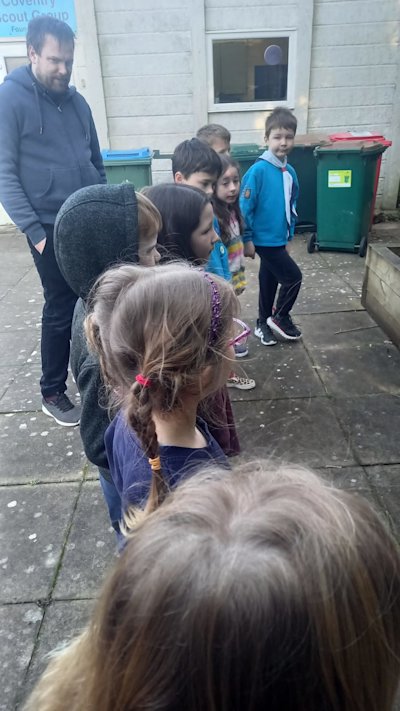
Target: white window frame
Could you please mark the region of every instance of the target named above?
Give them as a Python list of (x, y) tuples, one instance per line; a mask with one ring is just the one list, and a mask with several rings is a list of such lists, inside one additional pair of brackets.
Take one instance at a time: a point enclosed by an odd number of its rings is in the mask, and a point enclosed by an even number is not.
[[(297, 30), (293, 29), (265, 30), (261, 29), (256, 31), (242, 31), (210, 32), (206, 33), (207, 49), (208, 95), (208, 109), (209, 113), (219, 113), (245, 111), (262, 111), (271, 109), (277, 106), (283, 106), (293, 109), (295, 105), (295, 89), (296, 67), (297, 39)], [(213, 59), (213, 41), (216, 40), (237, 39), (235, 40), (278, 38), (288, 38), (288, 67), (287, 90), (287, 99), (280, 101), (270, 101), (219, 103), (214, 103), (214, 82)]]
[(6, 67), (5, 58), (9, 57), (13, 57), (26, 56), (26, 64), (29, 61), (26, 55), (26, 44), (25, 40), (13, 39), (12, 43), (11, 41), (0, 41), (0, 82), (4, 81), (4, 79), (7, 73)]

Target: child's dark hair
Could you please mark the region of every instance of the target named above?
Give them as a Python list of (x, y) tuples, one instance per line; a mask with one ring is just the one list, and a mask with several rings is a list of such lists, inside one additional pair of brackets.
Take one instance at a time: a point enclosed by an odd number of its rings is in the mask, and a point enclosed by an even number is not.
[(400, 559), (398, 546), (368, 502), (357, 493), (335, 489), (308, 470), (265, 462), (250, 462), (229, 473), (213, 468), (184, 481), (152, 516), (148, 516), (134, 532), (103, 590), (88, 629), (53, 659), (24, 711), (112, 711), (116, 709), (180, 711), (392, 711), (400, 672)]
[(163, 261), (174, 259), (184, 259), (194, 264), (197, 258), (192, 247), (191, 236), (199, 225), (202, 213), (205, 207), (211, 202), (211, 198), (202, 191), (196, 188), (182, 184), (166, 183), (145, 188), (143, 191), (146, 196), (155, 206), (161, 214), (162, 226), (158, 239), (159, 250)]
[[(98, 354), (104, 379), (114, 393), (118, 393), (118, 400), (125, 412), (127, 421), (140, 439), (143, 449), (150, 462), (153, 474), (150, 493), (145, 510), (149, 512), (157, 508), (167, 493), (167, 486), (162, 473), (157, 437), (152, 412), (167, 413), (182, 407), (182, 396), (189, 391), (201, 395), (201, 374), (207, 366), (212, 366), (217, 382), (232, 327), (232, 318), (237, 314), (238, 306), (237, 299), (229, 283), (217, 277), (206, 277), (204, 273), (184, 263), (172, 263), (154, 268), (126, 265), (108, 270), (97, 281), (90, 296), (86, 324), (86, 331), (90, 344)], [(139, 373), (142, 380), (138, 383), (134, 376)], [(214, 307), (218, 299), (218, 317)]]
[(268, 139), (270, 132), (274, 129), (283, 128), (287, 130), (291, 130), (295, 135), (297, 128), (297, 120), (293, 113), (289, 109), (282, 107), (276, 107), (266, 119), (265, 124), (265, 135)]
[(208, 143), (208, 144), (212, 144), (213, 139), (217, 138), (222, 140), (229, 144), (230, 144), (231, 140), (231, 134), (228, 129), (223, 126), (219, 124), (212, 123), (203, 126), (199, 128), (197, 132), (196, 137)]
[(172, 170), (174, 177), (178, 171), (187, 179), (194, 173), (199, 172), (204, 172), (218, 179), (221, 173), (221, 165), (219, 156), (206, 142), (196, 138), (192, 138), (184, 141), (175, 148), (172, 158)]
[[(240, 232), (242, 234), (244, 230), (244, 223), (239, 204), (240, 191), (234, 204), (229, 205), (218, 198), (216, 188), (212, 198), (212, 202), (215, 216), (217, 217), (220, 229), (220, 235), (224, 244), (228, 244), (230, 237), (230, 231), (229, 227), (231, 218), (232, 210), (239, 224)], [(221, 154), (220, 157), (222, 169), (219, 180), (222, 180), (225, 173), (229, 167), (234, 167), (237, 171), (240, 179), (240, 168), (238, 163), (228, 154)]]

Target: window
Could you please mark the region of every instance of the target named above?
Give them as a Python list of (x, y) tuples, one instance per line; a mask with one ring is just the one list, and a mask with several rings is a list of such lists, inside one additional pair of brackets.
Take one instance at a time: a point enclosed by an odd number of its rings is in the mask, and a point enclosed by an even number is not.
[(15, 68), (21, 65), (29, 63), (26, 52), (26, 46), (25, 42), (18, 42), (12, 43), (4, 42), (0, 42), (0, 81), (3, 81), (6, 75)]
[(263, 109), (278, 105), (293, 106), (293, 60), (295, 35), (294, 30), (276, 33), (228, 33), (208, 34), (209, 52), (210, 81), (209, 110), (214, 111), (246, 110)]

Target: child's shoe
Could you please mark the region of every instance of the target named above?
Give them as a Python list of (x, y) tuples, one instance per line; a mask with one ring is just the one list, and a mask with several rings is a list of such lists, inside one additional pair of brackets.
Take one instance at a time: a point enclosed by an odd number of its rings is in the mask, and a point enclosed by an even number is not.
[(240, 358), (246, 357), (247, 356), (249, 351), (248, 348), (247, 342), (239, 342), (234, 345), (235, 355), (235, 357)]
[(261, 322), (258, 318), (256, 327), (254, 331), (254, 335), (260, 339), (262, 344), (266, 346), (272, 346), (277, 344), (277, 340), (274, 335), (270, 328), (266, 322)]
[(267, 319), (267, 323), (271, 330), (286, 340), (292, 341), (300, 339), (302, 335), (301, 331), (296, 327), (291, 318), (289, 314), (285, 316), (280, 316), (276, 313)]
[(236, 388), (240, 390), (249, 390), (254, 389), (256, 385), (255, 380), (250, 378), (240, 377), (233, 373), (227, 380), (227, 387), (232, 387)]

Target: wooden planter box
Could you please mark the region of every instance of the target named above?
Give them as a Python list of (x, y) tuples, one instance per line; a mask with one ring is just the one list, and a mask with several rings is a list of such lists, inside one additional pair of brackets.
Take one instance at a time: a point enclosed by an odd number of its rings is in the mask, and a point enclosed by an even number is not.
[(382, 245), (374, 244), (368, 247), (366, 262), (366, 270), (363, 283), (361, 301), (366, 310), (393, 342), (400, 348), (400, 244), (394, 244)]

